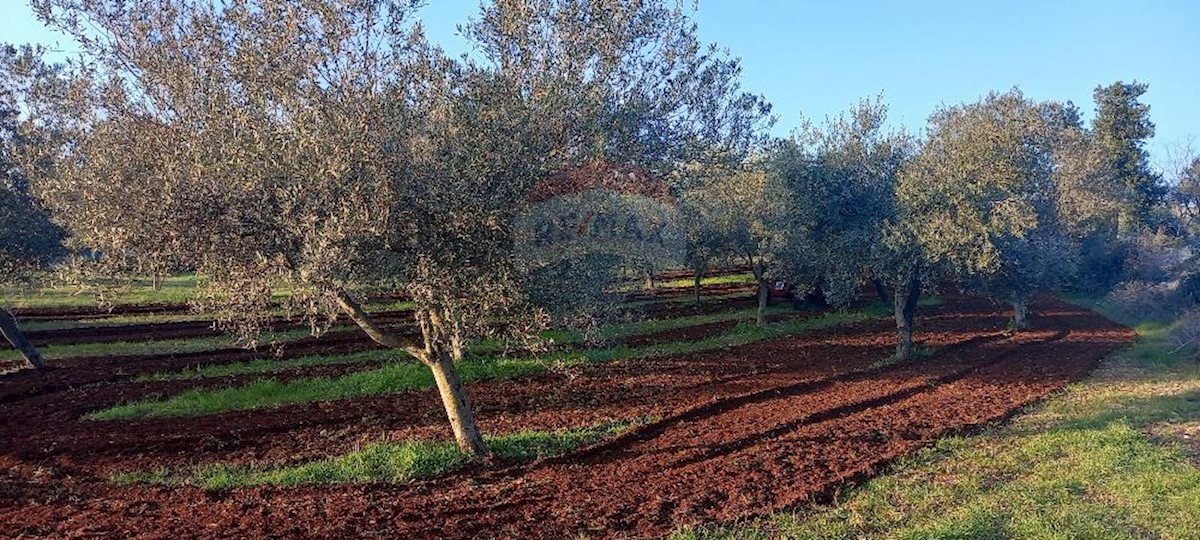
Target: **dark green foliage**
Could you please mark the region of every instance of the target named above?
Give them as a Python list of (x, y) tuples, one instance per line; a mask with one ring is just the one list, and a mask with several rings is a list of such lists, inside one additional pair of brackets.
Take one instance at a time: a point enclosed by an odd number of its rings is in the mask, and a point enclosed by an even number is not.
[(1155, 127), (1149, 118), (1149, 106), (1140, 102), (1139, 98), (1147, 91), (1149, 85), (1137, 82), (1127, 83), (1119, 81), (1107, 86), (1097, 87), (1094, 93), (1096, 116), (1093, 122), (1093, 130), (1103, 150), (1105, 160), (1115, 174), (1116, 187), (1121, 188), (1121, 230), (1128, 231), (1137, 229), (1144, 225), (1152, 209), (1163, 201), (1167, 191), (1160, 175), (1151, 169), (1145, 144), (1154, 134)]
[(1200, 273), (1192, 272), (1184, 275), (1180, 278), (1177, 293), (1181, 298), (1191, 305), (1200, 304)]
[(1104, 231), (1098, 231), (1085, 237), (1079, 242), (1077, 250), (1079, 254), (1076, 272), (1070, 286), (1071, 290), (1091, 294), (1103, 294), (1123, 279), (1125, 266), (1129, 256), (1129, 249), (1126, 243), (1120, 241)]
[(895, 193), (898, 171), (912, 152), (913, 140), (904, 132), (886, 132), (883, 127), (887, 117), (887, 108), (880, 99), (862, 101), (851, 110), (819, 127), (807, 124), (790, 140), (782, 142), (775, 150), (771, 160), (772, 170), (793, 201), (787, 216), (787, 253), (783, 258), (794, 281), (810, 285), (808, 291), (836, 304), (845, 304), (866, 281), (891, 273), (893, 262), (884, 240), (889, 228), (897, 219)]

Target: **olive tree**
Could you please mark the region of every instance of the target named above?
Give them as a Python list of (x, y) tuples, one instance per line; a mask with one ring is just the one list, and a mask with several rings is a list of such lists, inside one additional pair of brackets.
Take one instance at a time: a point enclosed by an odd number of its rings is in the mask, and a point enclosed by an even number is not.
[(768, 174), (764, 164), (756, 160), (751, 160), (744, 164), (735, 166), (711, 166), (693, 174), (701, 177), (695, 186), (682, 195), (690, 212), (703, 217), (704, 233), (713, 244), (708, 247), (714, 253), (725, 252), (730, 258), (750, 267), (758, 287), (756, 324), (765, 325), (765, 312), (769, 299), (769, 274), (779, 269), (779, 255), (786, 241), (783, 227), (790, 202), (776, 176)]
[[(740, 90), (740, 64), (713, 45), (704, 46), (697, 38), (696, 27), (684, 13), (682, 4), (666, 1), (496, 0), (465, 28), (494, 68), (516, 80), (523, 94), (533, 95), (559, 114), (546, 125), (566, 153), (565, 158), (580, 167), (593, 170), (605, 164), (640, 167), (645, 179), (677, 181), (688, 168), (715, 163), (737, 163), (765, 139), (765, 130), (774, 121), (768, 104), (760, 97)], [(651, 249), (642, 256), (624, 256), (623, 264), (643, 272), (645, 289), (653, 289), (653, 269), (670, 254)]]
[[(861, 101), (848, 112), (827, 120), (822, 127), (805, 122), (789, 141), (785, 141), (775, 153), (773, 173), (779, 176), (793, 202), (787, 228), (789, 243), (787, 254), (794, 272), (807, 275), (821, 286), (821, 293), (835, 304), (844, 305), (864, 283), (870, 282), (884, 302), (894, 301), (898, 336), (897, 357), (904, 360), (912, 351), (913, 316), (921, 291), (921, 254), (904, 231), (904, 218), (896, 205), (896, 188), (899, 171), (913, 151), (913, 139), (901, 131), (884, 131), (888, 108), (877, 98)], [(887, 294), (886, 284), (892, 286), (894, 294)]]
[[(42, 149), (61, 139), (62, 131), (55, 121), (56, 115), (45, 107), (58, 101), (72, 86), (61, 66), (43, 62), (44, 51), (36, 47), (0, 44), (0, 285), (15, 290), (28, 284), (51, 264), (64, 255), (62, 230), (52, 223), (46, 210), (32, 195), (29, 183), (31, 173), (53, 165), (53, 161)], [(0, 332), (22, 355), (30, 365), (36, 368), (46, 367), (38, 351), (23, 335), (4, 298), (0, 303)]]
[(942, 108), (930, 117), (925, 146), (900, 175), (897, 197), (911, 217), (912, 232), (931, 262), (944, 265), (968, 281), (981, 285), (990, 293), (1013, 304), (1015, 327), (1025, 327), (1028, 301), (1036, 290), (1053, 285), (1069, 264), (1069, 250), (1065, 248), (1056, 208), (1057, 198), (1053, 154), (1045, 109), (1014, 90), (1003, 94), (991, 94), (978, 103)]
[[(268, 0), (230, 3), (39, 0), (35, 5), (43, 19), (74, 34), (97, 65), (88, 129), (71, 148), (68, 163), (46, 178), (40, 190), (81, 245), (100, 250), (99, 266), (128, 273), (149, 260), (196, 270), (201, 277), (200, 306), (223, 309), (242, 332), (257, 332), (269, 308), (279, 303), (306, 314), (318, 333), (340, 315), (348, 316), (375, 342), (408, 353), (431, 369), (458, 445), (471, 456), (488, 454), (455, 362), (476, 338), (498, 332), (530, 333), (546, 316), (530, 299), (528, 279), (540, 266), (526, 257), (520, 227), (531, 189), (552, 173), (602, 160), (667, 165), (698, 141), (724, 139), (751, 114), (758, 101), (736, 93), (737, 63), (695, 48), (695, 31), (682, 15), (657, 3), (496, 2), (467, 27), (485, 58), (453, 62), (428, 42), (412, 19), (416, 2), (346, 0), (308, 3)], [(373, 291), (403, 289), (414, 302), (414, 331), (382, 326), (362, 303)], [(281, 286), (290, 292), (282, 300), (272, 293)], [(574, 20), (586, 10), (588, 25)]]
[(621, 309), (616, 285), (617, 269), (630, 266), (645, 266), (652, 262), (678, 259), (680, 246), (678, 208), (664, 180), (651, 177), (645, 170), (635, 166), (599, 163), (589, 166), (559, 171), (535, 185), (526, 198), (527, 204), (518, 221), (518, 245), (531, 301), (544, 308), (551, 323), (585, 330), (626, 311)]
[(880, 99), (862, 101), (853, 109), (818, 126), (806, 121), (789, 141), (785, 141), (775, 153), (772, 172), (779, 176), (793, 202), (788, 226), (789, 244), (788, 257), (794, 259), (792, 267), (815, 275), (824, 295), (835, 304), (844, 305), (864, 282), (872, 281), (880, 290), (890, 259), (885, 241), (889, 224), (896, 219), (895, 196), (896, 177), (900, 167), (911, 152), (912, 140), (902, 132), (884, 132), (887, 109)]
[(712, 192), (701, 187), (693, 187), (682, 192), (679, 198), (679, 228), (683, 238), (683, 262), (693, 273), (693, 306), (699, 309), (701, 301), (702, 280), (705, 273), (712, 267), (721, 265), (731, 258), (730, 239), (725, 237), (726, 231), (721, 228), (721, 214), (720, 207), (709, 200)]

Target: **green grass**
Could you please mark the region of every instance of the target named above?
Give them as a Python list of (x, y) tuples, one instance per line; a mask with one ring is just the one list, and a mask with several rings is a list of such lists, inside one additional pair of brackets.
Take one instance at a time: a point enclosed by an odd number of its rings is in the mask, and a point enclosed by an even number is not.
[(69, 320), (62, 319), (54, 320), (19, 320), (21, 329), (28, 331), (52, 330), (115, 326), (141, 324), (155, 324), (179, 322), (210, 321), (214, 318), (210, 314), (196, 313), (174, 313), (170, 314), (146, 314), (114, 315), (103, 317)]
[(1188, 461), (1188, 448), (1195, 452), (1195, 440), (1150, 437), (1147, 433), (1172, 432), (1171, 426), (1197, 426), (1200, 421), (1200, 365), (1192, 354), (1167, 354), (1173, 347), (1165, 340), (1170, 325), (1152, 322), (1135, 326), (1142, 338), (1137, 344), (1112, 356), (1097, 373), (1007, 426), (997, 426), (978, 436), (945, 438), (934, 447), (898, 462), (893, 471), (845, 494), (832, 505), (782, 512), (746, 525), (710, 528), (689, 528), (676, 531), (674, 538), (921, 539), (1016, 538), (1028, 539), (1121, 538), (1200, 538), (1200, 470)]
[[(355, 452), (295, 465), (278, 466), (211, 464), (180, 474), (165, 469), (116, 473), (109, 480), (119, 484), (197, 485), (210, 490), (221, 490), (243, 486), (266, 485), (288, 486), (330, 483), (401, 483), (440, 476), (463, 466), (468, 461), (452, 441), (404, 441), (375, 443)], [(649, 420), (638, 419), (633, 421), (618, 421), (580, 428), (554, 431), (527, 431), (486, 438), (491, 451), (503, 461), (518, 462), (561, 455), (609, 436), (615, 435)]]
[[(336, 377), (307, 378), (284, 382), (267, 378), (243, 386), (219, 389), (195, 389), (164, 399), (150, 399), (115, 406), (87, 415), (92, 420), (128, 420), (156, 417), (188, 417), (238, 410), (273, 407), (316, 401), (342, 399), (429, 388), (433, 383), (429, 369), (415, 362), (402, 362), (367, 371)], [(761, 327), (746, 323), (740, 324), (731, 331), (700, 340), (659, 344), (639, 348), (619, 347), (554, 353), (536, 358), (469, 359), (458, 364), (460, 376), (467, 382), (515, 377), (556, 367), (580, 365), (587, 363), (691, 353), (724, 348), (880, 317), (889, 311), (883, 306), (875, 306), (858, 310), (834, 312), (806, 319), (777, 323)]]
[[(375, 395), (433, 387), (433, 379), (429, 369), (415, 362), (401, 362), (387, 365), (378, 369), (354, 373), (338, 377), (307, 378), (284, 382), (273, 379), (259, 380), (244, 386), (219, 389), (193, 389), (164, 400), (148, 400), (120, 405), (87, 415), (94, 420), (138, 419), (152, 417), (188, 417), (230, 411), (277, 407), (292, 404)], [(490, 379), (509, 378), (545, 369), (541, 361), (533, 359), (499, 359), (486, 361), (466, 361), (459, 364), (459, 375), (467, 382)]]
[[(160, 290), (154, 290), (149, 279), (136, 279), (126, 285), (114, 281), (111, 285), (119, 290), (120, 294), (108, 299), (112, 303), (123, 305), (148, 304), (177, 304), (186, 303), (194, 294), (196, 287), (196, 278), (193, 274), (163, 278)], [(0, 291), (1, 295), (12, 299), (12, 307), (21, 308), (48, 308), (93, 306), (97, 304), (97, 297), (87, 290), (69, 286), (57, 286), (32, 291), (6, 288)]]
[[(28, 331), (51, 330), (96, 327), (142, 324), (156, 324), (178, 322), (212, 321), (214, 317), (212, 313), (158, 313), (154, 314), (119, 314), (103, 317), (84, 318), (72, 320), (19, 320), (21, 329)], [(414, 304), (408, 301), (389, 301), (368, 304), (363, 307), (369, 312), (378, 312), (408, 310), (413, 308)], [(282, 309), (273, 309), (265, 315), (285, 317), (295, 314)]]
[(408, 354), (394, 350), (372, 349), (354, 353), (334, 355), (313, 355), (290, 359), (281, 359), (263, 358), (240, 362), (200, 366), (179, 371), (146, 374), (136, 377), (135, 382), (163, 381), (221, 377), (254, 374), (264, 374), (302, 367), (388, 361), (408, 358)]
[[(932, 357), (937, 351), (937, 347), (921, 346), (913, 347), (910, 358), (904, 362), (917, 362)], [(900, 363), (895, 353), (885, 358), (870, 364), (867, 369), (874, 369), (886, 367)]]
[[(717, 322), (754, 318), (758, 308), (744, 309), (705, 314), (659, 319), (651, 319), (607, 325), (597, 330), (594, 334), (586, 336), (578, 332), (570, 332), (556, 331), (548, 334), (557, 342), (578, 343), (586, 338), (602, 341), (615, 340), (642, 334), (648, 334), (673, 330)], [(766, 313), (769, 315), (792, 312), (791, 305), (777, 305), (767, 307)]]
[[(181, 371), (155, 373), (140, 376), (137, 381), (162, 381), (253, 374), (264, 374), (299, 367), (373, 361), (406, 358), (402, 353), (383, 351), (365, 351), (346, 355), (317, 355), (288, 360), (258, 359), (248, 361), (197, 367)], [(590, 338), (604, 340), (614, 340), (636, 335), (677, 329), (714, 322), (751, 318), (756, 312), (751, 309), (669, 319), (641, 321), (607, 326)], [(470, 352), (471, 359), (484, 360), (496, 357), (503, 347), (499, 341), (487, 340), (474, 345)], [(542, 336), (560, 344), (576, 344), (585, 340), (584, 335), (578, 332), (558, 331), (548, 331)], [(777, 306), (769, 309), (768, 313), (788, 312), (787, 308)], [(550, 355), (550, 359), (561, 361), (570, 355)]]
[[(50, 345), (37, 348), (44, 358), (51, 361), (73, 358), (100, 356), (133, 355), (162, 355), (192, 353), (217, 350), (239, 346), (235, 339), (227, 334), (218, 336), (127, 342), (86, 343), (65, 345)], [(283, 342), (302, 338), (310, 335), (308, 328), (267, 333), (260, 338), (260, 344)], [(19, 353), (14, 350), (0, 350), (0, 361), (20, 361)], [(344, 331), (343, 329), (331, 329), (331, 332)]]
[[(751, 284), (755, 282), (754, 276), (748, 272), (744, 274), (735, 274), (707, 277), (703, 277), (701, 281), (701, 285), (746, 284)], [(659, 281), (655, 283), (656, 288), (681, 288), (694, 286), (694, 279), (690, 277), (673, 280)]]

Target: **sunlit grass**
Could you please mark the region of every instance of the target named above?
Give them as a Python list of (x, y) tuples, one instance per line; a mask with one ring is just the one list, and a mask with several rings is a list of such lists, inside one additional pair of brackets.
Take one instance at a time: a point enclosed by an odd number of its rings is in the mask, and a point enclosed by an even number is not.
[[(149, 400), (120, 405), (91, 414), (87, 418), (100, 420), (134, 419), (152, 417), (189, 417), (228, 411), (277, 407), (290, 404), (376, 395), (432, 387), (433, 379), (428, 367), (414, 362), (399, 362), (376, 369), (334, 377), (307, 378), (284, 382), (273, 379), (262, 379), (244, 386), (219, 389), (193, 389), (164, 400)], [(458, 364), (459, 374), (467, 382), (490, 379), (509, 378), (545, 369), (542, 361), (534, 359), (500, 359), (484, 361), (468, 361)]]
[[(734, 274), (714, 276), (706, 276), (701, 279), (701, 286), (714, 285), (737, 284), (751, 284), (755, 283), (755, 279), (753, 275), (749, 273), (742, 274)], [(674, 280), (658, 281), (655, 284), (656, 288), (682, 288), (695, 286), (694, 279), (689, 277)]]
[[(165, 355), (194, 353), (233, 348), (239, 345), (233, 336), (227, 335), (128, 342), (124, 341), (43, 346), (38, 349), (47, 361), (87, 357), (137, 355)], [(294, 340), (309, 336), (311, 331), (305, 329), (291, 330), (267, 333), (260, 337), (258, 344), (266, 345)], [(16, 350), (0, 350), (0, 361), (17, 361), (21, 358)], [(330, 329), (331, 334), (347, 329)]]
[[(112, 287), (120, 287), (122, 293), (111, 299), (114, 303), (124, 305), (149, 304), (185, 304), (194, 294), (196, 287), (196, 275), (181, 275), (162, 278), (160, 290), (153, 289), (150, 279), (136, 279), (129, 283), (113, 282)], [(9, 299), (13, 308), (54, 308), (95, 306), (98, 300), (91, 291), (72, 286), (58, 286), (32, 290), (8, 288), (0, 290), (0, 294)]]
[[(132, 325), (174, 323), (183, 322), (212, 321), (215, 316), (211, 313), (203, 313), (186, 312), (182, 313), (117, 314), (107, 316), (75, 319), (40, 320), (20, 320), (20, 327), (26, 331), (57, 330)], [(411, 310), (414, 305), (411, 301), (390, 301), (368, 304), (363, 307), (371, 313)], [(264, 315), (283, 317), (295, 317), (295, 314), (282, 309), (274, 309)], [(303, 323), (302, 318), (296, 317), (297, 324)]]
[[(376, 361), (403, 360), (408, 358), (406, 354), (397, 351), (369, 350), (349, 354), (315, 355), (292, 359), (278, 359), (266, 358), (196, 367), (180, 371), (152, 373), (140, 376), (136, 381), (157, 381), (229, 376), (233, 375), (262, 374), (300, 367)], [(591, 339), (610, 341), (637, 335), (673, 330), (707, 323), (752, 318), (755, 311), (751, 309), (657, 320), (649, 320), (606, 326), (597, 332)], [(469, 353), (471, 359), (484, 360), (498, 356), (504, 350), (500, 341), (490, 340), (476, 344)], [(583, 334), (577, 332), (549, 331), (543, 336), (558, 344), (578, 344), (584, 340)], [(771, 308), (770, 313), (781, 313), (789, 311), (781, 307)], [(353, 327), (337, 327), (342, 330), (353, 331)], [(560, 358), (564, 355), (551, 355), (547, 357)]]
[(158, 324), (182, 322), (211, 321), (213, 317), (209, 314), (195, 313), (177, 313), (165, 314), (144, 314), (114, 315), (102, 317), (80, 319), (34, 320), (20, 320), (20, 327), (26, 331), (56, 330), (148, 324)]
[(1188, 354), (1167, 354), (1173, 348), (1164, 340), (1168, 325), (1153, 322), (1135, 326), (1141, 338), (1137, 344), (1112, 356), (1096, 374), (1011, 424), (971, 437), (952, 437), (897, 464), (893, 471), (843, 495), (834, 505), (785, 511), (743, 526), (685, 529), (675, 532), (674, 538), (920, 539), (981, 538), (1055, 539), (1060, 538), (1200, 538), (1200, 471), (1185, 458), (1184, 441), (1154, 441), (1146, 434), (1156, 426), (1194, 423), (1200, 420), (1200, 363)]
[[(288, 486), (331, 483), (401, 483), (440, 476), (464, 466), (468, 460), (452, 441), (403, 441), (374, 443), (354, 452), (296, 465), (278, 466), (261, 466), (230, 464), (211, 464), (180, 473), (165, 469), (116, 473), (109, 480), (119, 484), (197, 485), (210, 490), (222, 490), (242, 486), (267, 485)], [(648, 419), (637, 419), (632, 421), (615, 421), (587, 427), (554, 431), (526, 431), (485, 438), (495, 456), (505, 461), (518, 462), (561, 455), (609, 436), (616, 435)]]
[(330, 365), (391, 361), (408, 357), (406, 353), (394, 350), (380, 349), (371, 349), (348, 354), (312, 355), (289, 359), (260, 358), (248, 361), (209, 365), (205, 365), (174, 372), (161, 372), (139, 376), (134, 380), (138, 382), (180, 380), (221, 377), (254, 374), (263, 374), (297, 368)]

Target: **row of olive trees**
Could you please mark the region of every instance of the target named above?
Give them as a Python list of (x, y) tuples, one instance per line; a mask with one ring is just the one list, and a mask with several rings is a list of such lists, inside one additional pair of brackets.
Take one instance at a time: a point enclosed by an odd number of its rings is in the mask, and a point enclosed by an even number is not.
[(1012, 305), (1014, 328), (1026, 328), (1029, 301), (1036, 292), (1086, 280), (1079, 269), (1094, 271), (1125, 234), (1149, 226), (1166, 190), (1149, 166), (1143, 142), (1153, 133), (1146, 106), (1136, 101), (1146, 86), (1117, 83), (1096, 89), (1097, 115), (1089, 130), (1072, 103), (1034, 102), (1017, 91), (989, 95), (975, 103), (942, 108), (931, 115), (924, 138), (917, 139), (900, 131), (885, 131), (886, 109), (879, 100), (867, 101), (820, 127), (806, 123), (791, 137), (737, 167), (695, 167), (681, 198), (686, 247), (684, 260), (699, 274), (715, 261), (734, 259), (750, 266), (759, 285), (759, 324), (764, 322), (768, 274), (791, 280), (836, 305), (844, 305), (864, 284), (872, 284), (883, 298), (894, 302), (898, 336), (896, 357), (906, 358), (912, 353), (914, 312), (923, 288), (954, 279), (962, 288), (984, 293)]
[[(307, 315), (318, 333), (341, 315), (350, 318), (374, 341), (412, 356), (431, 369), (459, 447), (475, 457), (488, 454), (455, 364), (474, 341), (491, 334), (530, 335), (562, 313), (577, 319), (581, 311), (559, 309), (564, 296), (587, 295), (598, 264), (614, 264), (613, 257), (642, 257), (655, 242), (546, 240), (566, 216), (624, 201), (631, 208), (655, 208), (652, 197), (599, 182), (590, 196), (571, 191), (529, 198), (552, 175), (581, 168), (607, 171), (607, 164), (636, 164), (656, 178), (669, 178), (679, 163), (741, 160), (771, 119), (764, 101), (739, 89), (739, 62), (698, 41), (695, 28), (679, 5), (668, 1), (495, 0), (461, 28), (476, 46), (476, 58), (451, 59), (427, 40), (414, 17), (418, 2), (399, 0), (297, 2), (274, 0), (222, 3), (186, 0), (155, 2), (37, 0), (33, 5), (44, 22), (69, 33), (82, 44), (87, 62), (71, 75), (87, 84), (64, 98), (69, 134), (43, 153), (56, 157), (52, 167), (31, 168), (32, 190), (70, 234), (69, 247), (99, 251), (94, 271), (126, 276), (152, 268), (190, 268), (201, 276), (200, 304), (225, 313), (242, 333), (254, 334), (279, 302)], [(371, 292), (403, 289), (416, 305), (412, 330), (383, 326), (362, 306)], [(628, 231), (653, 237), (670, 211)], [(283, 299), (271, 293), (280, 287), (291, 292)]]
[[(764, 101), (739, 89), (739, 63), (697, 40), (695, 27), (676, 3), (659, 1), (495, 0), (462, 28), (475, 45), (476, 58), (450, 59), (423, 36), (412, 1), (244, 2), (39, 0), (33, 4), (44, 21), (76, 36), (88, 61), (44, 80), (62, 81), (61, 92), (26, 92), (27, 133), (42, 137), (17, 155), (24, 188), (68, 231), (68, 248), (98, 252), (90, 270), (116, 276), (187, 267), (202, 275), (199, 304), (222, 314), (244, 335), (255, 335), (279, 303), (308, 316), (315, 333), (346, 316), (378, 343), (410, 355), (431, 369), (458, 444), (474, 456), (488, 453), (455, 365), (475, 341), (491, 335), (530, 336), (548, 324), (580, 324), (610, 304), (613, 269), (667, 259), (679, 245), (688, 264), (698, 270), (735, 259), (751, 267), (759, 286), (759, 323), (764, 322), (768, 278), (779, 276), (810, 287), (833, 304), (845, 304), (863, 283), (872, 283), (895, 303), (899, 357), (912, 353), (914, 311), (923, 288), (951, 277), (1012, 303), (1017, 326), (1023, 326), (1029, 296), (1064, 276), (1090, 238), (1106, 241), (1144, 219), (1160, 195), (1140, 144), (1152, 129), (1137, 98), (1145, 87), (1119, 84), (1097, 90), (1098, 117), (1089, 130), (1071, 105), (1035, 103), (1015, 91), (935, 112), (923, 139), (885, 130), (886, 108), (871, 100), (819, 127), (805, 124), (791, 139), (764, 146), (762, 135), (773, 119)], [(404, 290), (416, 305), (411, 328), (384, 327), (363, 305), (371, 293)]]

